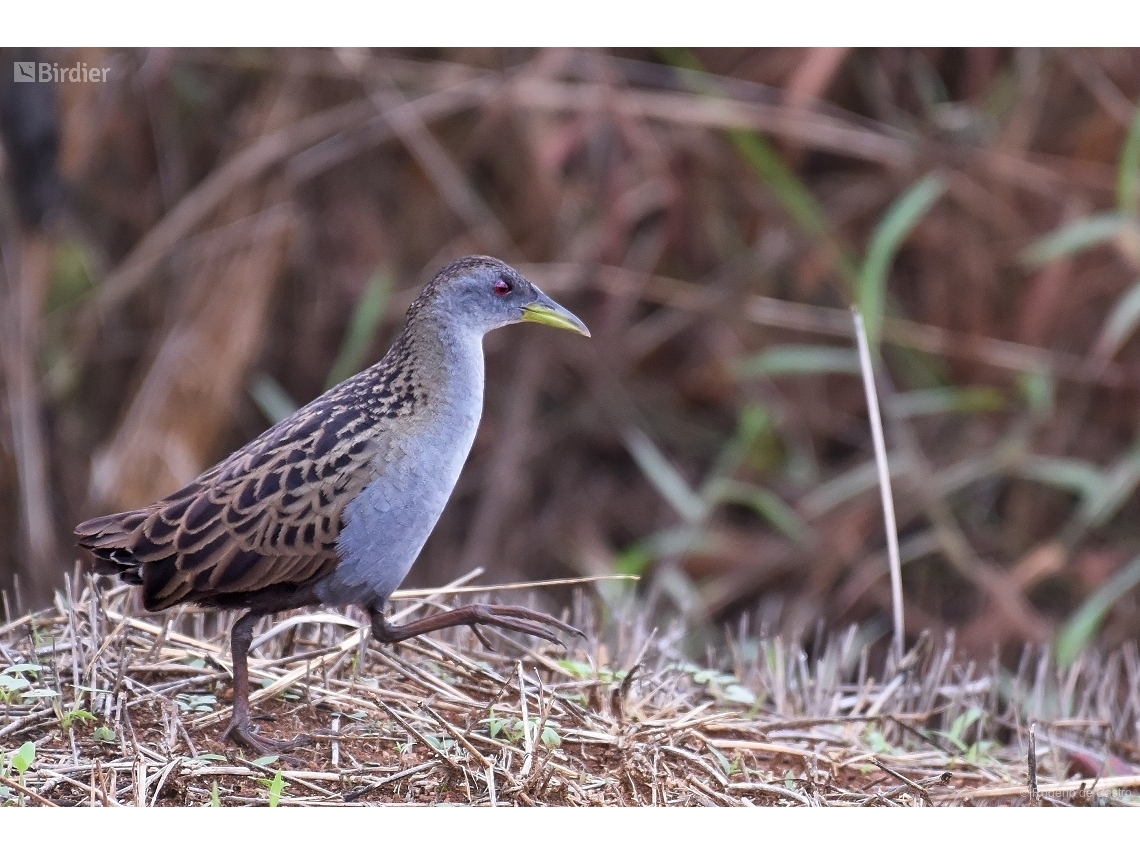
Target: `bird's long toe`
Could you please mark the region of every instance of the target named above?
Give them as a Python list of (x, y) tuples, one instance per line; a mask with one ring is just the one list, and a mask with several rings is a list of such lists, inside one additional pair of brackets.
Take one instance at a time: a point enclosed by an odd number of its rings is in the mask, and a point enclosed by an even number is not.
[[(506, 618), (520, 619), (529, 623), (550, 626), (564, 632), (586, 639), (585, 633), (579, 629), (550, 615), (520, 606), (497, 605), (487, 607), (492, 614)], [(539, 634), (526, 630), (519, 630), (533, 634)]]
[(539, 624), (523, 620), (507, 617), (498, 617), (485, 622), (501, 629), (514, 631), (540, 638), (553, 643), (561, 643), (558, 637), (550, 630)]
[(494, 606), (489, 605), (479, 608), (477, 621), (470, 626), (474, 630), (478, 624), (494, 626), (501, 629), (519, 632), (554, 643), (564, 645), (561, 639), (552, 631), (551, 627), (586, 638), (583, 632), (549, 615), (519, 606), (500, 605)]

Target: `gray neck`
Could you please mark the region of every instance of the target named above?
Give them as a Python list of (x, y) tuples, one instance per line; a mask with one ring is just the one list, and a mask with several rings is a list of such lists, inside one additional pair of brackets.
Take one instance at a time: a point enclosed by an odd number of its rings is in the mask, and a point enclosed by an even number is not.
[(457, 417), (478, 420), (481, 413), (484, 383), (484, 361), (482, 345), (482, 332), (450, 317), (425, 313), (416, 319), (409, 331), (413, 348), (417, 353), (417, 373), (422, 372), (422, 385), (429, 390), (426, 414), (435, 418)]

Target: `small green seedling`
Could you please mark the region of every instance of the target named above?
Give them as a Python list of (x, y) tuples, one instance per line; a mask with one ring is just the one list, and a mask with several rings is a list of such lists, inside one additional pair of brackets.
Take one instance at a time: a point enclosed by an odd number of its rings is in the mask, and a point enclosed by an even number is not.
[(543, 728), (540, 739), (545, 747), (549, 749), (555, 749), (560, 747), (562, 740), (556, 729), (548, 722)]
[[(266, 779), (258, 779), (258, 782), (267, 788), (268, 807), (278, 807), (281, 797), (288, 785), (284, 779), (281, 770), (277, 770), (272, 780)], [(214, 796), (212, 793), (212, 800)]]
[(430, 734), (425, 734), (424, 739), (434, 748), (438, 751), (446, 754), (456, 743), (454, 739), (434, 736)]
[[(525, 735), (524, 723), (520, 720), (512, 718), (500, 725), (500, 729), (514, 745), (524, 741)], [(548, 722), (543, 726), (539, 739), (547, 749), (554, 749), (560, 747), (562, 741), (560, 735), (552, 724)], [(530, 719), (530, 728), (537, 733), (541, 721), (533, 715)]]
[(964, 738), (967, 730), (976, 722), (983, 718), (985, 714), (980, 707), (971, 707), (956, 718), (948, 730), (935, 732), (954, 745), (962, 754), (955, 758), (971, 764), (976, 764), (988, 758), (995, 746), (995, 741), (982, 739), (972, 743), (967, 743)]
[(500, 733), (506, 725), (506, 720), (499, 718), (493, 711), (488, 718), (480, 722), (488, 726), (489, 735), (493, 739), (497, 739)]
[(0, 673), (0, 703), (7, 707), (20, 702), (24, 691), (31, 688), (30, 682), (21, 676), (5, 673)]
[(623, 680), (627, 674), (626, 670), (613, 671), (603, 667), (597, 669), (591, 664), (561, 658), (558, 663), (575, 677), (582, 680), (595, 679), (607, 684)]
[[(863, 740), (870, 750), (877, 754), (893, 754), (898, 750), (887, 740), (882, 731), (874, 727), (870, 727), (864, 732)], [(870, 767), (872, 771), (878, 767)]]
[(53, 709), (64, 733), (68, 733), (76, 723), (82, 721), (95, 721), (96, 717), (90, 712), (81, 708), (82, 699), (85, 692), (89, 690), (76, 686), (76, 693), (69, 710), (64, 710), (62, 702), (62, 698), (59, 693), (52, 690), (38, 690), (45, 693), (43, 697), (51, 697)]
[(42, 670), (42, 666), (30, 663), (17, 663), (4, 668), (0, 673), (0, 702), (7, 707), (14, 703), (25, 703), (30, 699), (43, 696), (45, 691), (54, 694), (51, 690), (33, 689), (32, 684), (27, 675), (35, 675)]
[(21, 746), (9, 759), (10, 767), (15, 769), (21, 777), (26, 773), (35, 760), (36, 754), (36, 747), (34, 742), (30, 741), (26, 741)]
[(175, 700), (178, 705), (180, 711), (186, 713), (207, 713), (212, 712), (217, 701), (215, 695), (211, 694), (195, 694), (181, 693), (176, 695)]
[[(289, 701), (296, 701), (301, 699), (301, 694), (295, 689), (288, 688), (279, 693), (276, 697)], [(276, 682), (274, 678), (268, 677), (261, 679), (261, 688), (268, 689)]]
[(99, 726), (94, 730), (93, 737), (96, 741), (110, 744), (114, 744), (117, 740), (117, 736), (115, 732), (112, 728), (105, 726)]
[[(9, 755), (4, 756), (3, 761), (0, 765), (3, 770), (3, 776), (8, 777), (13, 769), (17, 772), (20, 783), (22, 784), (24, 775), (35, 761), (36, 747), (34, 742), (26, 741), (18, 750)], [(12, 798), (11, 788), (3, 787), (0, 791), (0, 804)], [(17, 804), (22, 806), (24, 802), (22, 793), (17, 797)]]
[(53, 706), (57, 717), (60, 723), (62, 729), (66, 734), (78, 721), (95, 721), (96, 717), (90, 712), (79, 707), (80, 698), (77, 697), (70, 710), (64, 710), (58, 699), (53, 702)]
[(735, 676), (712, 669), (703, 669), (691, 664), (682, 666), (683, 671), (690, 674), (696, 684), (706, 686), (712, 695), (722, 700), (749, 705), (754, 705), (757, 701), (755, 694), (745, 686), (741, 685)]
[(22, 693), (22, 700), (50, 699), (58, 697), (60, 693), (58, 691), (48, 688), (33, 688)]
[(723, 753), (710, 744), (706, 746), (716, 758), (722, 769), (727, 777), (731, 777), (739, 773), (741, 768), (740, 759), (736, 758), (730, 761)]

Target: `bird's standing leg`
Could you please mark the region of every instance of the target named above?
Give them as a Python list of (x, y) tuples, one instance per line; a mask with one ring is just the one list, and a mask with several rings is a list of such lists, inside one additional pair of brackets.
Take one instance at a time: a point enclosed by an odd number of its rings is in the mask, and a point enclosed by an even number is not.
[(231, 653), (233, 664), (233, 680), (234, 698), (231, 722), (223, 735), (223, 739), (230, 739), (264, 755), (283, 752), (309, 743), (312, 739), (304, 737), (289, 741), (281, 741), (258, 735), (252, 727), (249, 697), (248, 652), (252, 641), (254, 624), (263, 614), (251, 610), (236, 621), (231, 632)]
[(585, 634), (576, 628), (548, 615), (524, 607), (501, 605), (472, 604), (419, 619), (403, 625), (395, 625), (388, 622), (379, 608), (371, 609), (371, 622), (373, 638), (382, 643), (396, 643), (428, 632), (455, 626), (469, 626), (479, 635), (476, 628), (482, 624), (523, 633), (557, 643), (560, 641), (547, 626), (585, 638)]

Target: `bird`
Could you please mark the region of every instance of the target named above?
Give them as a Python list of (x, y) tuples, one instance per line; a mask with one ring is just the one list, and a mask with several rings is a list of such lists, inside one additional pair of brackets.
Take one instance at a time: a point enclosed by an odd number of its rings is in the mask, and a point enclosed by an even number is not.
[(327, 391), (173, 493), (145, 507), (87, 520), (74, 529), (88, 571), (140, 586), (144, 608), (156, 612), (183, 603), (243, 612), (232, 625), (233, 707), (223, 738), (268, 755), (311, 742), (309, 736), (283, 742), (260, 735), (251, 723), (247, 658), (257, 620), (280, 611), (315, 605), (362, 607), (369, 615), (372, 638), (391, 644), (444, 627), (489, 625), (557, 642), (555, 630), (583, 636), (575, 627), (541, 612), (513, 605), (472, 604), (395, 626), (383, 614), (390, 596), (403, 581), (441, 515), (472, 446), (481, 417), (485, 375), (482, 341), (487, 332), (517, 322), (536, 322), (590, 337), (587, 325), (506, 263), (488, 256), (465, 256), (440, 269), (410, 306), (403, 326), (384, 358)]

